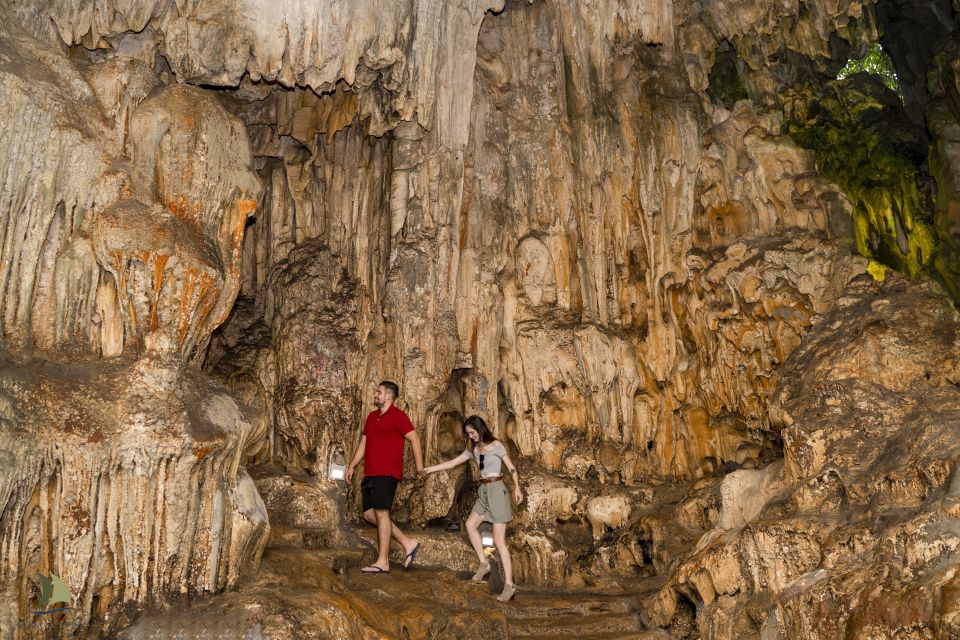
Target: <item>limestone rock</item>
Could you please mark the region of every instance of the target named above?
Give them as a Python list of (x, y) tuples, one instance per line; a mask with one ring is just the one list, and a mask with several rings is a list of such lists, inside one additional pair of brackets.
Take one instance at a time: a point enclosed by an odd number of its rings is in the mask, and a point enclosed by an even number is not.
[(589, 499), (586, 506), (586, 516), (591, 524), (593, 537), (598, 538), (609, 529), (615, 529), (627, 522), (631, 514), (631, 501), (627, 495), (604, 495)]
[(368, 330), (360, 306), (363, 300), (356, 284), (349, 279), (326, 248), (306, 245), (291, 253), (272, 275), (276, 293), (269, 311), (273, 340), (273, 358), (276, 363), (274, 387), (271, 391), (272, 405), (283, 440), (296, 446), (291, 455), (313, 453), (318, 463), (317, 474), (327, 477), (329, 461), (336, 451), (350, 453), (354, 449), (359, 390), (365, 381), (357, 378), (355, 372), (362, 370), (363, 346)]
[[(268, 536), (267, 512), (243, 464), (247, 449), (266, 433), (223, 388), (184, 366), (227, 314), (240, 286), (240, 243), (247, 217), (257, 205), (260, 191), (242, 124), (207, 93), (189, 86), (166, 87), (145, 62), (119, 57), (100, 63), (77, 64), (63, 53), (24, 34), (4, 4), (2, 26), (0, 172), (3, 176), (3, 314), (2, 403), (0, 407), (0, 498), (2, 548), (0, 578), (4, 592), (14, 593), (18, 638), (112, 634), (147, 604), (158, 604), (173, 594), (201, 594), (230, 588), (255, 571)], [(30, 626), (37, 574), (57, 573), (70, 588), (75, 615), (42, 617)]]
[[(362, 114), (370, 118), (370, 132), (378, 135), (417, 114), (423, 124), (434, 122), (434, 112), (443, 123), (456, 124), (469, 104), (469, 94), (458, 91), (473, 72), (473, 56), (465, 55), (470, 49), (455, 49), (460, 42), (474, 42), (484, 11), (501, 9), (504, 2), (466, 0), (452, 4), (438, 0), (352, 3), (344, 4), (334, 0), (308, 5), (286, 1), (276, 7), (229, 0), (185, 6), (160, 0), (133, 5), (114, 3), (97, 8), (65, 2), (16, 6), (17, 18), (41, 36), (91, 48), (121, 49), (153, 45), (154, 39), (176, 77), (194, 84), (238, 86), (246, 74), (255, 81), (276, 82), (286, 87), (305, 86), (323, 93), (342, 79), (360, 96)], [(142, 43), (123, 38), (128, 32), (139, 33), (147, 27), (155, 37)]]
[(37, 608), (32, 585), (37, 573), (59, 575), (71, 590), (72, 616), (46, 616), (19, 630), (17, 638), (74, 637), (90, 625), (108, 634), (129, 620), (137, 605), (162, 602), (168, 593), (199, 594), (231, 587), (255, 572), (269, 532), (266, 509), (242, 463), (245, 447), (260, 437), (225, 390), (194, 374), (179, 374), (175, 363), (145, 359), (108, 364), (89, 362), (68, 367), (51, 363), (4, 369), (0, 381), (4, 406), (0, 447), (11, 459), (0, 468), (0, 499), (4, 516), (0, 578), (14, 592), (20, 621), (28, 620), (30, 608)]
[(952, 469), (958, 453), (952, 431), (957, 419), (957, 310), (937, 287), (891, 278), (882, 286), (863, 276), (851, 282), (833, 310), (818, 319), (785, 364), (784, 377), (775, 396), (774, 409), (783, 418), (785, 462), (759, 471), (739, 471), (722, 479), (723, 506), (718, 528), (707, 533), (671, 573), (670, 585), (652, 605), (656, 623), (667, 626), (681, 597), (701, 602), (700, 634), (718, 638), (747, 636), (830, 638), (840, 635), (869, 633), (871, 637), (894, 638), (906, 627), (930, 629), (947, 637), (956, 630), (955, 603), (939, 594), (948, 594), (960, 541), (956, 533), (957, 515), (952, 508)]
[[(332, 638), (433, 638), (454, 640), (477, 632), (490, 639), (529, 637), (589, 637), (602, 633), (641, 640), (665, 640), (671, 636), (659, 631), (645, 629), (639, 624), (631, 597), (594, 589), (549, 593), (530, 588), (525, 590), (526, 606), (499, 603), (491, 598), (485, 583), (473, 583), (447, 569), (424, 567), (412, 572), (394, 571), (388, 576), (366, 576), (358, 574), (354, 566), (338, 574), (335, 557), (291, 549), (277, 549), (266, 552), (261, 576), (238, 591), (211, 598), (185, 611), (175, 611), (149, 615), (119, 636), (128, 640), (140, 640), (176, 637), (188, 639), (266, 637), (278, 640), (307, 637)], [(215, 629), (211, 629), (210, 620), (219, 621)]]
[[(35, 495), (55, 504), (49, 456), (93, 456), (70, 466), (83, 476), (168, 486), (143, 470), (181, 465), (169, 492), (194, 492), (197, 513), (222, 515), (219, 535), (197, 540), (199, 517), (123, 558), (132, 567), (107, 584), (84, 579), (84, 615), (72, 633), (92, 621), (112, 633), (120, 604), (158, 603), (166, 592), (220, 590), (255, 563), (265, 532), (257, 490), (242, 470), (245, 456), (273, 463), (287, 475), (257, 479), (279, 524), (273, 542), (303, 547), (277, 563), (307, 562), (308, 550), (339, 555), (330, 567), (356, 562), (359, 550), (344, 551), (358, 498), (288, 479), (307, 472), (322, 480), (336, 451), (351, 454), (377, 381), (394, 379), (432, 463), (459, 453), (465, 416), (482, 414), (518, 464), (525, 492), (511, 535), (518, 578), (536, 585), (655, 584), (656, 595), (638, 600), (648, 622), (679, 638), (892, 636), (909, 627), (954, 636), (956, 577), (941, 567), (956, 564), (956, 454), (947, 429), (956, 422), (956, 311), (936, 289), (890, 276), (882, 286), (883, 267), (852, 256), (851, 237), (875, 259), (914, 230), (939, 248), (923, 254), (948, 284), (956, 266), (958, 80), (955, 45), (931, 42), (956, 30), (949, 3), (851, 0), (506, 2), (493, 0), (100, 2), (0, 2), (0, 263), (0, 323), (6, 380), (41, 380), (7, 387), (0, 417), (9, 437), (0, 453), (11, 489), (0, 518), (5, 536), (32, 543), (83, 518), (61, 510), (23, 531), (16, 516)], [(898, 216), (904, 202), (880, 190), (891, 239), (873, 238), (852, 214), (859, 200), (822, 176), (824, 158), (798, 147), (783, 130), (851, 56), (881, 36), (904, 75), (903, 105), (889, 92), (887, 106), (912, 121), (914, 164), (905, 187), (916, 196), (917, 216)], [(162, 627), (163, 634), (191, 633), (202, 615), (222, 615), (237, 634), (293, 635), (297, 613), (312, 604), (305, 625), (316, 635), (463, 634), (469, 602), (454, 589), (457, 612), (434, 616), (424, 601), (403, 602), (402, 622), (381, 625), (369, 615), (374, 582), (360, 585), (371, 600), (347, 593), (334, 568), (317, 566), (317, 576), (279, 576), (310, 596), (278, 595), (265, 577), (242, 595), (229, 593)], [(402, 483), (394, 513), (407, 527), (462, 519), (472, 497), (472, 468)], [(42, 368), (64, 368), (109, 407), (90, 434), (71, 412), (83, 399), (55, 400), (67, 374)], [(194, 562), (186, 577), (160, 571), (167, 541)], [(71, 577), (104, 563), (105, 552), (86, 546), (68, 562)], [(437, 558), (466, 565), (461, 537), (437, 538)], [(202, 362), (251, 412), (189, 368)], [(483, 616), (484, 633), (511, 633), (506, 614)], [(19, 415), (26, 396), (61, 413)], [(24, 592), (22, 553), (3, 566)], [(209, 452), (189, 454), (208, 433), (224, 434)], [(68, 450), (51, 441), (69, 425)]]
[(239, 121), (228, 116), (214, 99), (191, 87), (179, 86), (161, 91), (141, 104), (130, 121), (134, 197), (98, 212), (93, 224), (92, 242), (98, 261), (117, 283), (116, 307), (103, 313), (122, 317), (125, 341), (136, 344), (152, 331), (162, 333), (168, 347), (189, 355), (197, 344), (204, 344), (213, 330), (224, 321), (239, 291), (241, 244), (247, 217), (257, 208), (260, 187), (256, 177), (249, 168), (248, 142)]
[[(69, 344), (107, 356), (144, 349), (148, 338), (156, 350), (174, 349), (188, 357), (226, 317), (240, 287), (240, 245), (246, 218), (256, 208), (261, 188), (251, 169), (247, 140), (238, 120), (228, 115), (216, 101), (195, 88), (181, 86), (161, 90), (146, 98), (159, 82), (142, 64), (118, 59), (88, 70), (89, 81), (74, 64), (20, 32), (14, 24), (6, 24), (5, 57), (18, 63), (4, 68), (6, 136), (29, 133), (17, 142), (4, 143), (1, 161), (10, 177), (7, 190), (16, 205), (5, 211), (6, 225), (20, 229), (18, 242), (8, 244), (4, 251), (8, 268), (2, 279), (18, 311), (5, 315), (7, 344), (17, 350), (50, 349)], [(47, 165), (23, 172), (22, 153), (34, 155)], [(30, 74), (48, 79), (35, 83)], [(26, 54), (35, 60), (23, 63)]]
[[(668, 46), (660, 58), (638, 48), (618, 49), (615, 68), (606, 68), (606, 47), (618, 28), (597, 16), (621, 14), (622, 36), (644, 42), (672, 44), (670, 11), (656, 4), (629, 15), (624, 7), (571, 8), (548, 4), (515, 6), (485, 21), (478, 35), (469, 122), (459, 122), (463, 147), (447, 147), (443, 120), (401, 123), (389, 136), (366, 143), (356, 105), (343, 85), (320, 99), (306, 91), (259, 96), (236, 108), (253, 133), (269, 204), (248, 231), (243, 290), (251, 297), (249, 326), (278, 326), (272, 300), (300, 298), (331, 311), (315, 339), (360, 344), (361, 359), (332, 348), (337, 379), (314, 385), (316, 373), (307, 362), (284, 364), (272, 349), (252, 359), (242, 375), (215, 349), (219, 370), (233, 379), (268, 381), (244, 387), (273, 412), (277, 366), (290, 367), (287, 378), (336, 391), (331, 405), (354, 413), (333, 419), (276, 413), (274, 449), (293, 443), (292, 461), (320, 443), (318, 459), (328, 455), (330, 424), (351, 423), (357, 430), (376, 381), (394, 378), (431, 457), (443, 437), (442, 421), (481, 412), (521, 458), (555, 473), (630, 484), (652, 477), (708, 476), (728, 463), (757, 465), (774, 455), (764, 410), (778, 370), (815, 313), (826, 309), (858, 266), (845, 258), (844, 196), (816, 175), (810, 156), (778, 133), (775, 118), (759, 118), (746, 105), (706, 123), (694, 92), (676, 81), (677, 62)], [(340, 311), (333, 289), (296, 284), (293, 274), (271, 281), (270, 271), (287, 260), (293, 245), (322, 242), (355, 288), (355, 300)], [(409, 512), (420, 522), (443, 515), (449, 506), (411, 490)], [(589, 104), (619, 105), (602, 145), (581, 145), (589, 130), (609, 120)], [(787, 228), (806, 228), (811, 237), (766, 242)], [(589, 48), (566, 38), (576, 24), (586, 26)], [(586, 82), (591, 69), (603, 69), (600, 86)], [(576, 60), (569, 79), (558, 60)], [(532, 189), (529, 175), (547, 188)], [(455, 495), (450, 483), (438, 494)]]
[(724, 477), (721, 486), (722, 502), (718, 525), (722, 529), (730, 529), (742, 527), (756, 518), (770, 500), (783, 490), (783, 464), (778, 461), (760, 470), (738, 470)]
[(272, 540), (313, 548), (345, 547), (349, 543), (343, 533), (343, 500), (337, 487), (325, 486), (284, 475), (269, 475), (256, 479), (257, 490), (271, 516), (270, 520)]

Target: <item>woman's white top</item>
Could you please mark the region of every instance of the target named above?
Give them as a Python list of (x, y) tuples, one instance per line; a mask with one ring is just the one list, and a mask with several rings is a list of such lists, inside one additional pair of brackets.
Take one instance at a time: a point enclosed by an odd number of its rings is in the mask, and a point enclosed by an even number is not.
[(501, 475), (503, 457), (508, 454), (501, 441), (496, 441), (495, 443), (485, 445), (485, 450), (481, 451), (479, 445), (474, 447), (472, 451), (469, 447), (465, 449), (465, 453), (472, 455), (480, 468), (481, 477), (489, 477)]

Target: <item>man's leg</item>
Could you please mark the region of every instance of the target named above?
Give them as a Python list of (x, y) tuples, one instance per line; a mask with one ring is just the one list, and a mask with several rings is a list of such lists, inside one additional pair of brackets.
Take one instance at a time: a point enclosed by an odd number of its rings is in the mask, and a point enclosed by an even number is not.
[(378, 527), (378, 539), (379, 545), (377, 561), (372, 565), (387, 571), (389, 566), (390, 537), (394, 537), (403, 548), (405, 555), (409, 555), (418, 545), (418, 541), (412, 539), (404, 534), (391, 519), (389, 511), (392, 505), (397, 484), (395, 479), (387, 477), (369, 477), (364, 480), (367, 484), (363, 502), (363, 516), (366, 521)]
[(389, 572), (389, 544), (391, 532), (391, 524), (389, 518), (389, 505), (392, 500), (392, 489), (389, 484), (385, 485), (382, 478), (374, 477), (365, 477), (362, 486), (362, 515), (367, 522), (377, 527), (378, 531), (378, 558), (373, 564), (360, 570), (366, 573), (373, 573), (378, 571)]
[[(388, 511), (388, 518), (391, 527), (390, 534), (404, 549), (405, 555), (410, 553), (418, 544), (418, 540), (408, 537), (389, 517)], [(379, 528), (376, 512), (374, 509), (369, 509), (362, 514), (364, 519), (370, 524)]]
[(393, 526), (387, 510), (376, 509), (375, 512), (376, 525), (378, 530), (378, 559), (373, 565), (385, 570), (389, 570), (389, 555), (391, 532)]
[(403, 546), (405, 555), (403, 562), (405, 568), (408, 568), (408, 562), (412, 564), (413, 559), (408, 557), (418, 545), (420, 542), (406, 535), (396, 524), (391, 521), (393, 537)]

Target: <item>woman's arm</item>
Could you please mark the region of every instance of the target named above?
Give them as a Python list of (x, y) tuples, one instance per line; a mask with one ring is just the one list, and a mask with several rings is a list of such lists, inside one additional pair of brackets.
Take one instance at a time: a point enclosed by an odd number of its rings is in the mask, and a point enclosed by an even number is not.
[(517, 503), (521, 502), (523, 498), (523, 494), (520, 487), (518, 471), (507, 453), (505, 453), (502, 457), (503, 462), (512, 476), (514, 485), (514, 497)]
[(465, 451), (455, 458), (443, 463), (427, 467), (424, 470), (427, 474), (452, 468), (460, 464), (469, 460), (471, 454), (467, 451)]

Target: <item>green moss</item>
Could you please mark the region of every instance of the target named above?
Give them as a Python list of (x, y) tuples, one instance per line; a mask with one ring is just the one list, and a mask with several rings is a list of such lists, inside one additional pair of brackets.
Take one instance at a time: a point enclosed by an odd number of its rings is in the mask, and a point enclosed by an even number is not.
[(868, 265), (867, 271), (876, 281), (881, 283), (885, 280), (886, 276), (887, 267), (881, 263), (871, 260)]
[[(934, 260), (934, 267), (955, 300), (960, 301), (960, 249), (956, 245), (952, 230), (951, 210), (956, 207), (957, 193), (953, 187), (954, 181), (948, 159), (943, 157), (943, 152), (937, 144), (931, 147), (928, 163), (931, 175), (935, 178), (937, 186), (936, 199), (936, 213), (933, 227), (936, 233), (937, 250)], [(934, 109), (934, 114), (949, 123), (956, 122), (950, 117), (945, 105), (938, 114)], [(940, 130), (939, 123), (933, 123), (934, 131)]]
[[(796, 109), (787, 127), (791, 137), (799, 144), (814, 151), (819, 171), (843, 189), (853, 206), (853, 240), (857, 251), (873, 261), (914, 277), (928, 272), (942, 281), (958, 300), (956, 256), (936, 228), (935, 207), (921, 193), (918, 184), (926, 176), (920, 171), (927, 151), (922, 134), (918, 134), (907, 122), (899, 102), (879, 81), (860, 75), (841, 81), (831, 82)], [(882, 277), (883, 271), (875, 266), (870, 272), (876, 277)]]
[(729, 43), (724, 42), (718, 49), (713, 66), (710, 72), (708, 94), (714, 103), (722, 104), (726, 109), (732, 109), (736, 102), (748, 98), (747, 89), (736, 67), (736, 52)]

